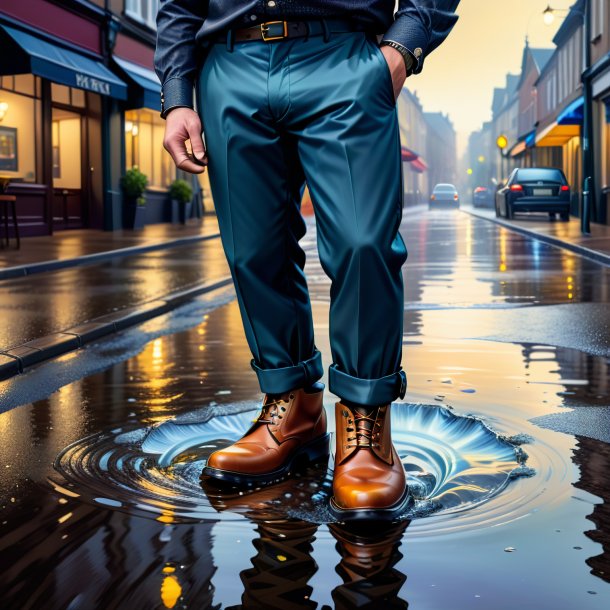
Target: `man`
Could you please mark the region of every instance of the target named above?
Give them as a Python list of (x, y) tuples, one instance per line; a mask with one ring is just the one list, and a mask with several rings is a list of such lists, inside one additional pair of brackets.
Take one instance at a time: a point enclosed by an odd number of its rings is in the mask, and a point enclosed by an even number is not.
[[(290, 473), (301, 459), (312, 461), (329, 454), (323, 395), (321, 352), (315, 347), (310, 301), (304, 272), (305, 254), (298, 244), (306, 229), (299, 209), (303, 184), (307, 182), (314, 207), (320, 263), (332, 281), (329, 330), (333, 362), (329, 366), (329, 390), (341, 399), (335, 404), (336, 449), (331, 510), (338, 519), (394, 519), (410, 502), (403, 466), (391, 441), (389, 408), (393, 400), (406, 394), (406, 375), (402, 369), (403, 285), (401, 268), (408, 254), (399, 230), (403, 205), (403, 183), (396, 101), (407, 75), (421, 72), (425, 57), (442, 42), (456, 22), (457, 0), (399, 0), (396, 14), (394, 0), (162, 0), (157, 19), (156, 71), (162, 83), (162, 116), (167, 121), (164, 145), (180, 169), (200, 174), (207, 166), (224, 249), (232, 275), (254, 369), (264, 396), (260, 416), (237, 443), (211, 454), (203, 475), (248, 485), (274, 481)], [(192, 109), (195, 87), (197, 111)]]

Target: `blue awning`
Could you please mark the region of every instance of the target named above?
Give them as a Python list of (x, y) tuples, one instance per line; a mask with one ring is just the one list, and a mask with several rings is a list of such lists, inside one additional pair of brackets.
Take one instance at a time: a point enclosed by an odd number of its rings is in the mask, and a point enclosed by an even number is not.
[(99, 60), (44, 40), (28, 33), (0, 24), (0, 33), (5, 40), (2, 40), (3, 53), (0, 62), (0, 73), (5, 74), (31, 73), (57, 83), (86, 90), (120, 99), (127, 99), (127, 86)]
[(128, 105), (132, 108), (147, 108), (161, 112), (161, 84), (155, 71), (116, 56), (112, 56), (114, 60), (118, 65), (126, 74), (131, 85)]
[(583, 97), (580, 97), (567, 106), (559, 115), (557, 119), (557, 125), (582, 125), (583, 121), (583, 115), (584, 101)]
[(525, 137), (525, 144), (527, 148), (530, 148), (535, 146), (535, 142), (536, 130), (532, 130), (532, 131), (528, 133)]

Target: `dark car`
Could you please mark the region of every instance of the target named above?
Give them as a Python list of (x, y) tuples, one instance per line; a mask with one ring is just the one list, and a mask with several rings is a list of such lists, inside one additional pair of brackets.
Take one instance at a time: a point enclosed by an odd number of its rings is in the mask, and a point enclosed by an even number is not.
[(444, 183), (439, 183), (434, 188), (430, 197), (429, 206), (430, 210), (436, 207), (450, 207), (459, 208), (460, 204), (459, 197), (456, 187), (452, 184)]
[(496, 194), (495, 203), (496, 216), (503, 216), (509, 219), (513, 218), (515, 213), (528, 212), (547, 212), (552, 219), (558, 212), (562, 220), (567, 221), (570, 216), (570, 187), (562, 170), (555, 168), (516, 168), (511, 174), (506, 185), (499, 189)]
[(495, 189), (489, 187), (483, 186), (478, 186), (474, 189), (473, 196), (473, 207), (486, 207), (491, 208), (494, 204)]

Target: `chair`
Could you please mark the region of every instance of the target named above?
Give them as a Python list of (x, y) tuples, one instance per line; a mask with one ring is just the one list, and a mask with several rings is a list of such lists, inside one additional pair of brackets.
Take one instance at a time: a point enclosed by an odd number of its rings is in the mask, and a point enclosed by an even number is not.
[(12, 206), (12, 212), (13, 224), (18, 250), (20, 247), (20, 239), (19, 230), (16, 212), (16, 196), (12, 195), (0, 194), (0, 205), (3, 209), (4, 221), (4, 228), (6, 241), (6, 245), (9, 246), (9, 206)]

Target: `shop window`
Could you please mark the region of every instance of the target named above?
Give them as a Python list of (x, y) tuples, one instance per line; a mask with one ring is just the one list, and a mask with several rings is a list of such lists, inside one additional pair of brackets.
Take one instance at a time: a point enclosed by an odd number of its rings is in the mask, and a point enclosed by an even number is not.
[(156, 29), (156, 17), (158, 10), (159, 0), (126, 0), (125, 13), (130, 17), (139, 22), (144, 24), (153, 29)]
[(155, 112), (143, 109), (125, 112), (126, 169), (137, 166), (148, 178), (148, 187), (154, 189), (166, 189), (176, 176), (175, 166), (171, 157), (163, 147), (163, 142), (165, 123)]
[(36, 147), (37, 143), (36, 130), (40, 122), (41, 105), (39, 100), (34, 95), (37, 88), (36, 82), (38, 78), (30, 74), (14, 76), (3, 76), (0, 85), (0, 175), (11, 178), (16, 181), (31, 182), (37, 182), (36, 163)]
[(77, 107), (83, 108), (86, 106), (85, 93), (83, 90), (55, 83), (51, 83), (51, 96), (54, 103), (62, 104)]

